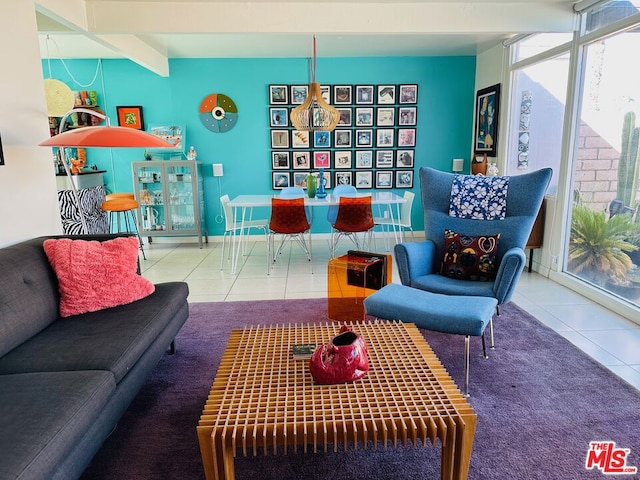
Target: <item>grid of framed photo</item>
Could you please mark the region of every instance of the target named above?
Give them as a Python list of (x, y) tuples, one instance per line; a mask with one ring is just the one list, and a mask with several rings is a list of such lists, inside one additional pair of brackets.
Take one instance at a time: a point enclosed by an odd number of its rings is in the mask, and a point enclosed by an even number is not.
[(321, 85), (321, 91), (324, 99), (341, 113), (338, 125), (333, 132), (324, 131), (308, 132), (296, 130), (289, 120), (290, 111), (306, 99), (309, 85), (287, 84), (273, 84), (268, 87), (271, 154), (272, 188), (277, 190), (290, 186), (300, 186), (306, 189), (306, 176), (310, 173), (318, 177), (318, 170), (323, 167), (328, 189), (340, 184), (351, 185), (361, 189), (413, 188), (417, 119), (418, 84), (363, 84), (355, 85), (347, 84)]

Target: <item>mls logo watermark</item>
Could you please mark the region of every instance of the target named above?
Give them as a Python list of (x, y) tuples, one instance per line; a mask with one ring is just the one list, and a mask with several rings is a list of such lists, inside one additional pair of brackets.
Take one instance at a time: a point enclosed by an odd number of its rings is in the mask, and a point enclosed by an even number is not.
[(635, 474), (638, 470), (636, 466), (626, 466), (627, 457), (630, 452), (630, 448), (616, 448), (615, 442), (611, 441), (602, 441), (598, 442), (590, 442), (587, 454), (585, 467), (589, 470), (597, 468), (605, 475), (614, 475)]

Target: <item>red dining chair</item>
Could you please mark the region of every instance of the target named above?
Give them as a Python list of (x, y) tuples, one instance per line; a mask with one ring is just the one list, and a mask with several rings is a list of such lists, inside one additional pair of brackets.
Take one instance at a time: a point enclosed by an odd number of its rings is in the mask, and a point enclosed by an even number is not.
[[(306, 254), (309, 261), (311, 262), (311, 239), (310, 226), (305, 209), (304, 198), (287, 198), (275, 197), (271, 199), (272, 205), (271, 215), (269, 226), (268, 258), (267, 273), (270, 274), (271, 263), (275, 262), (287, 241), (294, 240), (300, 245)], [(276, 253), (274, 246), (275, 236), (278, 234), (282, 235), (282, 240)], [(308, 233), (308, 246), (304, 235)]]
[(338, 241), (343, 237), (349, 237), (356, 246), (357, 250), (361, 248), (361, 243), (357, 233), (363, 233), (363, 245), (365, 242), (371, 245), (371, 239), (373, 235), (374, 221), (372, 211), (371, 196), (352, 197), (342, 196), (339, 199), (339, 205), (336, 219), (332, 226), (331, 239), (331, 257), (335, 257), (335, 251)]

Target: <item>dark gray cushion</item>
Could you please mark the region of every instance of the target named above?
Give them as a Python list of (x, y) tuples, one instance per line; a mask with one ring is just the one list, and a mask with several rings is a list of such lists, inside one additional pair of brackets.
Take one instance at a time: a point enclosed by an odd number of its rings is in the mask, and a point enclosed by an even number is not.
[(78, 372), (34, 373), (14, 375), (0, 375), (0, 452), (0, 478), (28, 480), (48, 479), (58, 464), (72, 451), (79, 440), (90, 427), (115, 392), (115, 380), (109, 371), (84, 371)]
[(57, 281), (42, 247), (42, 239), (34, 239), (0, 249), (0, 357), (40, 331), (58, 318), (58, 308), (59, 298)]
[(167, 324), (186, 303), (188, 292), (187, 284), (182, 282), (170, 282), (156, 285), (156, 290), (152, 295), (133, 303), (99, 311), (58, 319), (42, 331), (0, 359), (0, 374), (33, 372), (87, 370), (111, 370), (119, 383), (158, 335), (165, 329)]

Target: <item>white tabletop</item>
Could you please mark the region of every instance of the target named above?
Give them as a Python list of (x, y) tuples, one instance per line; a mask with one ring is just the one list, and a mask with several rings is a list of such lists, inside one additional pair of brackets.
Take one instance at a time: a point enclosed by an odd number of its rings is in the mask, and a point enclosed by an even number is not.
[[(279, 195), (262, 194), (260, 195), (246, 194), (235, 196), (228, 204), (232, 207), (254, 207), (271, 206), (271, 199)], [(392, 192), (380, 191), (374, 191), (374, 192), (351, 194), (342, 195), (348, 197), (364, 197), (371, 196), (372, 200), (372, 204), (397, 204), (405, 202), (405, 198)], [(334, 197), (329, 193), (326, 198), (322, 199), (316, 198), (311, 199), (305, 196), (305, 205), (313, 207), (330, 206), (339, 204), (339, 199)]]

